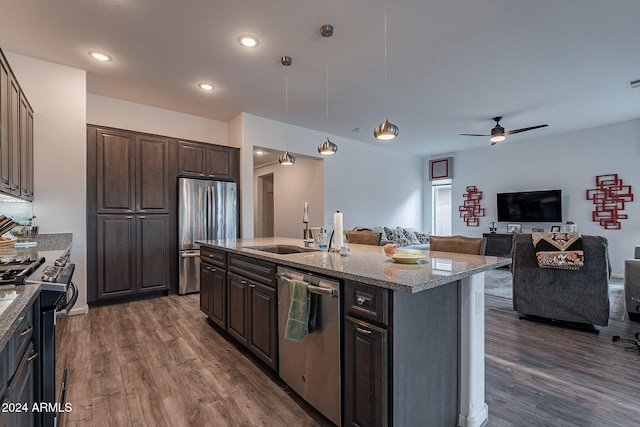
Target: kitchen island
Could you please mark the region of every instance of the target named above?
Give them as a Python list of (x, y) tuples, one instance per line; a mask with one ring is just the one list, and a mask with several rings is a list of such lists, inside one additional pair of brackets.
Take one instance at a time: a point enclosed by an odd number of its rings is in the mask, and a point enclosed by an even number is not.
[[(275, 280), (275, 266), (293, 268), (307, 273), (341, 281), (342, 355), (342, 425), (423, 425), (480, 426), (487, 420), (488, 410), (484, 400), (484, 271), (510, 264), (511, 260), (506, 258), (424, 251), (426, 257), (417, 264), (400, 264), (385, 256), (382, 247), (351, 244), (349, 256), (323, 251), (304, 251), (302, 239), (280, 238), (258, 238), (223, 241), (202, 241), (203, 253), (217, 263), (218, 284), (224, 287), (226, 279), (222, 275), (239, 263), (245, 266), (256, 264), (265, 275), (265, 284)], [(216, 307), (227, 308), (229, 312), (209, 317), (220, 326), (233, 317), (232, 304), (223, 300), (227, 294), (224, 288), (217, 293), (205, 291), (209, 299), (205, 304), (212, 314)], [(253, 351), (277, 371), (277, 349), (265, 359), (262, 352)], [(296, 253), (273, 253), (277, 245), (293, 246), (302, 249)]]

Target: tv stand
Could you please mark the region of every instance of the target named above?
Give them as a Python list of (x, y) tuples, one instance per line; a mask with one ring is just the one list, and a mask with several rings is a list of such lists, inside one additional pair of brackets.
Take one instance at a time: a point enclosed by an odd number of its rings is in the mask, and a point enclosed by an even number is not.
[(486, 256), (511, 257), (511, 252), (513, 241), (513, 236), (516, 234), (496, 233), (484, 233), (483, 236), (487, 239), (487, 243), (485, 253)]

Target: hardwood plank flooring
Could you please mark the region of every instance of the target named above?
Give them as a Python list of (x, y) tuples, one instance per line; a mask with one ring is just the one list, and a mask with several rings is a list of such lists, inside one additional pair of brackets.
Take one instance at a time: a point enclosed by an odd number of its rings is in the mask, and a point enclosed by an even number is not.
[[(65, 417), (65, 426), (321, 426), (330, 425), (246, 352), (226, 339), (212, 328), (198, 308), (199, 303), (197, 295), (171, 296), (90, 309), (89, 314), (59, 319), (58, 327), (57, 379), (59, 384), (63, 365), (70, 366), (68, 400), (74, 408)], [(512, 309), (510, 299), (486, 296), (486, 401), (489, 407), (489, 426), (632, 426), (640, 419), (640, 354), (634, 344), (634, 333), (640, 330), (640, 324), (623, 319), (611, 319), (609, 325), (597, 333), (520, 319)], [(621, 340), (612, 342), (613, 335), (621, 336)], [(624, 303), (619, 299), (611, 301), (613, 305)]]

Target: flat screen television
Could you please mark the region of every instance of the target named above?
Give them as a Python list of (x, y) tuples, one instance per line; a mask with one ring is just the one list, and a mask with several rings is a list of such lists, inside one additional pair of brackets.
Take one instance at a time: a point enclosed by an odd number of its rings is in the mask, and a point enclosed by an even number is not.
[(497, 217), (499, 222), (562, 222), (562, 195), (561, 190), (545, 190), (541, 191), (531, 191), (523, 192), (497, 193)]

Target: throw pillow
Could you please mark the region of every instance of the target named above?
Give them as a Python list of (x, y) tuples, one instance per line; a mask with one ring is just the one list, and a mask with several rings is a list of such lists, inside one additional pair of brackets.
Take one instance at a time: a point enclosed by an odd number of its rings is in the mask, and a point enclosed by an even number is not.
[(387, 239), (398, 246), (398, 247), (405, 246), (409, 245), (410, 243), (409, 239), (406, 238), (401, 228), (396, 228), (395, 230), (391, 230), (391, 237)]
[(539, 267), (544, 268), (549, 268), (575, 270), (580, 269), (584, 264), (584, 256), (581, 235), (576, 232), (545, 232), (541, 233), (532, 233), (532, 243), (536, 250), (536, 255)]
[(404, 227), (397, 227), (397, 230), (399, 230), (403, 233), (404, 237), (408, 240), (410, 245), (415, 245), (420, 244), (420, 242), (415, 235), (415, 234), (412, 230), (403, 228)]
[(418, 232), (414, 232), (415, 235), (420, 244), (428, 244), (429, 242), (429, 235), (428, 233)]

